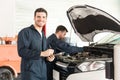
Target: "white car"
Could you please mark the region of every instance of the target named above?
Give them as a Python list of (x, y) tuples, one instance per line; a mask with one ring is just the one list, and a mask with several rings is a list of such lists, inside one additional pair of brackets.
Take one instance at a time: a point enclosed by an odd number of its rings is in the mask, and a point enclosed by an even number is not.
[[(113, 46), (120, 43), (120, 35), (118, 34), (120, 31), (120, 22), (115, 18), (109, 14), (104, 11), (94, 7), (87, 5), (79, 6), (81, 5), (75, 5), (77, 6), (73, 6), (67, 10), (67, 15), (74, 31), (83, 41), (92, 42), (95, 35), (102, 32), (111, 32), (111, 34), (107, 35), (108, 36), (99, 41), (95, 43), (91, 44), (88, 46), (84, 46), (84, 52), (76, 54), (77, 55), (69, 56), (58, 56), (59, 60), (59, 61), (56, 62), (56, 68), (55, 70), (60, 73), (60, 80), (81, 80), (102, 80), (106, 78), (105, 71), (105, 65), (106, 61), (112, 61), (113, 57)], [(98, 78), (93, 78), (90, 79), (82, 78), (83, 76), (82, 77), (83, 73), (85, 76), (85, 74), (89, 76), (92, 75), (94, 76), (95, 75), (96, 77), (99, 76)], [(113, 78), (113, 75), (112, 76), (109, 78)], [(95, 74), (95, 70), (97, 74), (99, 75)], [(110, 73), (112, 74), (114, 73)], [(113, 65), (112, 66), (113, 68)]]

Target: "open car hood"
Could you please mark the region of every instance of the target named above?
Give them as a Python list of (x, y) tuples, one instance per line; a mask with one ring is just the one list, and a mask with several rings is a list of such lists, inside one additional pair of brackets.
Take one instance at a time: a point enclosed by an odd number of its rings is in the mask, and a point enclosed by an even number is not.
[(120, 22), (112, 16), (104, 11), (88, 5), (83, 5), (85, 6), (74, 6), (68, 9), (67, 11), (67, 15), (73, 28), (75, 32), (83, 41), (92, 42), (93, 40), (93, 38), (97, 33), (109, 31), (110, 32), (120, 32)]

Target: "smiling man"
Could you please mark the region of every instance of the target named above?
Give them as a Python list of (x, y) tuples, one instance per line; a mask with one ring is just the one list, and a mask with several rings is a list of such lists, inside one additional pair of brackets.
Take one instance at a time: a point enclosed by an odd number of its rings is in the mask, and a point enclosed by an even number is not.
[(54, 50), (50, 49), (47, 49), (46, 38), (42, 30), (43, 26), (46, 24), (47, 18), (47, 12), (46, 10), (42, 8), (38, 8), (34, 13), (34, 24), (29, 27), (23, 29), (19, 32), (18, 39), (18, 53), (21, 58), (22, 58), (21, 63), (21, 80), (47, 80), (46, 65), (46, 60), (45, 62), (46, 58), (48, 61), (52, 61), (54, 58), (53, 54)]

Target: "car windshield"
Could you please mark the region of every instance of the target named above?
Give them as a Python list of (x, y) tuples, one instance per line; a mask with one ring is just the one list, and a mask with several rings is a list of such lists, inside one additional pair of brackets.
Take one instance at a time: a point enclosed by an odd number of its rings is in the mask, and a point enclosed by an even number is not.
[(97, 44), (107, 43), (110, 44), (120, 44), (120, 34), (117, 34), (111, 33), (109, 34), (102, 39), (97, 42)]

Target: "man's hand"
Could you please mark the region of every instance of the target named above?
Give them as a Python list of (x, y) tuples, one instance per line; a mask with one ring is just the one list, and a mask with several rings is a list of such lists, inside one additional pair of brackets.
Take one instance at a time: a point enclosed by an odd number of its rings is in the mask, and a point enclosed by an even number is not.
[(41, 52), (40, 56), (45, 57), (49, 57), (47, 56), (53, 55), (54, 51), (53, 49), (48, 49), (45, 51)]
[(55, 56), (53, 55), (49, 55), (51, 56), (47, 57), (47, 60), (51, 62), (55, 59)]

